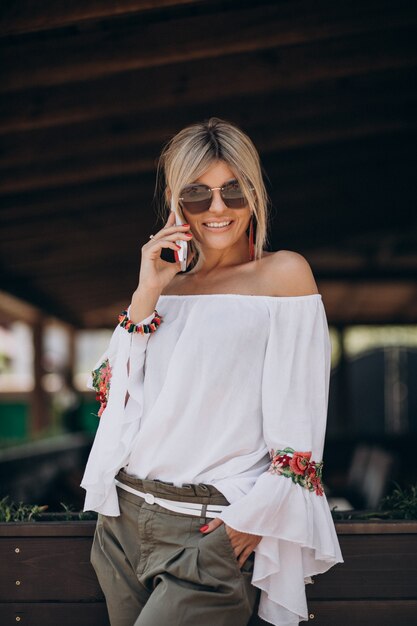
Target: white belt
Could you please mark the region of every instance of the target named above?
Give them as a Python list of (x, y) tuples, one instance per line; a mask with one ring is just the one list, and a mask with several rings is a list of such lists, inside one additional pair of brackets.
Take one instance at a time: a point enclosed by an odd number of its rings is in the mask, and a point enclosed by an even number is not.
[(195, 516), (215, 518), (229, 505), (219, 505), (183, 502), (175, 501), (157, 497), (150, 493), (145, 493), (135, 489), (115, 479), (115, 483), (122, 488), (141, 497), (149, 504), (157, 504), (164, 508), (177, 512)]

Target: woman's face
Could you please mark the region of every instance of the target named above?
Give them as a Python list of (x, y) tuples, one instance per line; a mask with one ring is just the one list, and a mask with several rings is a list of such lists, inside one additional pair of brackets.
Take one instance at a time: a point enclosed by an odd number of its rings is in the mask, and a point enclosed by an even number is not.
[[(240, 209), (228, 208), (222, 200), (219, 189), (215, 189), (212, 193), (212, 203), (208, 210), (195, 215), (183, 208), (183, 214), (190, 226), (193, 235), (200, 243), (204, 247), (219, 249), (224, 249), (234, 245), (240, 238), (245, 236), (245, 232), (248, 228), (251, 215), (249, 206)], [(234, 173), (224, 161), (217, 161), (202, 175), (191, 183), (202, 183), (211, 188), (219, 187), (236, 178)], [(210, 227), (209, 223), (231, 222), (224, 227)]]

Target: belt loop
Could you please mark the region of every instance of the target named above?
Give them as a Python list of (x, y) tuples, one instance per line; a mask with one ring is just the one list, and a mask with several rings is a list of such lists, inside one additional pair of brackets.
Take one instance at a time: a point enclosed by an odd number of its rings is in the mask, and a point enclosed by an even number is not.
[(207, 506), (206, 502), (205, 504), (202, 505), (200, 517), (199, 523), (201, 523), (201, 524), (205, 522)]

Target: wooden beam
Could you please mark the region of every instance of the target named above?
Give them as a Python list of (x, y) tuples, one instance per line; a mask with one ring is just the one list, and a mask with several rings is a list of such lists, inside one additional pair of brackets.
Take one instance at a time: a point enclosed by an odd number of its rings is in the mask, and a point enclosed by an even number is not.
[[(288, 124), (294, 133), (300, 123), (307, 130), (310, 122), (323, 116), (323, 110), (329, 118), (345, 117), (348, 123), (350, 117), (361, 114), (363, 119), (374, 120), (394, 119), (396, 114), (402, 119), (402, 106), (406, 117), (417, 96), (417, 68), (404, 68), (400, 71), (388, 69), (374, 74), (353, 77), (348, 81), (326, 81), (315, 90), (308, 86), (293, 92), (274, 92), (249, 95), (245, 99), (232, 97), (216, 101), (216, 108), (220, 117), (233, 120), (250, 134), (261, 153), (263, 149), (257, 142), (265, 142), (271, 132), (282, 133)], [(108, 151), (110, 146), (116, 151), (135, 146), (139, 149), (148, 152), (156, 146), (153, 156), (157, 155), (164, 142), (191, 121), (209, 117), (212, 112), (212, 104), (204, 103), (173, 109), (148, 111), (146, 115), (134, 113), (113, 118), (94, 119), (72, 124), (4, 134), (1, 141), (0, 166), (10, 167), (28, 164), (43, 163), (49, 164), (56, 160), (84, 155), (93, 158), (97, 153)], [(277, 149), (281, 147), (281, 142), (275, 142)]]
[[(392, 31), (360, 34), (342, 39), (330, 39), (298, 46), (284, 46), (257, 53), (247, 53), (218, 58), (186, 62), (177, 65), (131, 71), (118, 75), (75, 84), (29, 90), (5, 95), (0, 104), (0, 133), (8, 133), (12, 130), (40, 128), (132, 113), (136, 113), (170, 107), (174, 110), (178, 107), (205, 102), (213, 105), (221, 98), (243, 96), (280, 90), (287, 91), (320, 84), (324, 81), (351, 77), (393, 69), (415, 67), (417, 60), (414, 27), (404, 28)], [(245, 67), (244, 79), (240, 70)]]
[[(73, 306), (76, 301), (77, 314), (84, 320), (77, 327), (84, 327), (86, 323), (83, 317), (88, 318), (88, 312), (101, 306), (109, 306), (109, 302), (119, 303), (128, 301), (136, 285), (136, 274), (129, 279), (125, 273), (119, 276), (123, 281), (117, 280), (113, 283), (109, 281), (105, 275), (100, 276), (94, 281), (90, 280), (86, 282), (86, 288), (81, 288), (76, 282), (69, 290), (67, 285), (71, 285), (71, 279), (67, 280), (65, 289), (61, 281), (54, 290), (55, 297)], [(370, 272), (365, 269), (361, 271), (339, 272), (335, 271), (330, 274), (325, 272), (315, 271), (315, 275), (319, 282), (321, 292), (325, 294), (327, 299), (333, 288), (332, 285), (350, 285), (351, 289), (366, 285), (366, 281), (383, 285), (391, 280), (396, 289), (402, 284), (405, 289), (415, 289), (414, 275), (410, 275), (407, 283), (402, 272), (397, 275), (380, 267), (380, 271)], [(349, 309), (345, 306), (343, 315), (339, 320), (345, 319), (351, 323), (359, 322), (364, 323), (412, 323), (414, 314), (417, 310), (417, 303), (414, 295), (414, 306), (411, 300), (409, 308), (403, 306), (403, 310), (394, 310), (390, 319), (367, 315), (366, 308), (361, 305), (361, 318), (349, 316)], [(300, 252), (305, 254), (309, 258), (308, 249), (301, 248)], [(94, 325), (90, 317), (88, 325)]]
[[(385, 320), (413, 323), (413, 315), (417, 314), (417, 295), (413, 275), (406, 276), (381, 272), (377, 273), (367, 272), (366, 268), (361, 272), (333, 272), (331, 276), (321, 272), (312, 264), (313, 271), (325, 301), (331, 306), (334, 319), (342, 320), (351, 314), (355, 313), (356, 320), (373, 321), (381, 323)], [(101, 284), (101, 292), (95, 289), (89, 298), (86, 289), (78, 288), (77, 293), (77, 309), (84, 322), (90, 316), (89, 324), (94, 323), (89, 313), (103, 307), (123, 308), (129, 303), (137, 283), (133, 275), (130, 281), (126, 281), (121, 285), (107, 282), (104, 286), (104, 278)], [(310, 261), (308, 249), (301, 248), (300, 252)], [(63, 301), (71, 297), (71, 293), (63, 292), (60, 295)], [(339, 310), (335, 305), (335, 299), (339, 298), (341, 306)], [(367, 302), (366, 293), (372, 294), (372, 301)], [(78, 303), (78, 293), (81, 297)], [(345, 296), (348, 289), (349, 296)], [(356, 292), (358, 297), (354, 298)]]
[(148, 214), (155, 220), (156, 216), (152, 203), (155, 177), (129, 175), (100, 181), (95, 181), (63, 188), (35, 191), (31, 194), (23, 193), (7, 195), (1, 198), (2, 209), (0, 213), (0, 238), (3, 225), (7, 224), (30, 223), (36, 227), (36, 223), (53, 216), (69, 214), (81, 220), (88, 220), (92, 228), (97, 220), (98, 210), (108, 216), (116, 210), (121, 211), (135, 209), (143, 215)]
[[(81, 327), (81, 322), (77, 315), (76, 311), (67, 309), (65, 305), (61, 305), (51, 294), (44, 293), (41, 289), (34, 285), (34, 281), (22, 275), (14, 275), (9, 268), (2, 267), (0, 274), (1, 278), (0, 283), (0, 289), (33, 305), (39, 309), (39, 310), (77, 327)], [(72, 302), (68, 304), (72, 308)]]
[[(270, 236), (271, 244), (277, 248), (297, 248), (301, 245), (320, 247), (334, 243), (343, 246), (347, 240), (361, 237), (370, 254), (374, 248), (378, 254), (378, 248), (370, 239), (376, 232), (380, 238), (393, 228), (393, 216), (385, 210), (384, 199), (394, 207), (396, 224), (401, 223), (401, 230), (395, 226), (405, 244), (398, 242), (395, 247), (397, 254), (407, 255), (406, 242), (413, 227), (406, 196), (397, 196), (395, 189), (382, 189), (377, 193), (378, 181), (372, 183), (366, 193), (358, 189), (355, 196), (363, 195), (361, 201), (355, 204), (349, 199), (341, 200), (340, 196), (323, 193), (321, 198), (310, 199), (307, 208), (287, 201), (274, 204)], [(162, 225), (155, 226), (132, 222), (132, 228), (110, 227), (99, 235), (90, 235), (89, 242), (84, 235), (72, 234), (69, 229), (67, 237), (60, 235), (54, 245), (49, 245), (50, 239), (39, 230), (35, 240), (2, 242), (2, 252), (7, 260), (7, 270), (39, 277), (45, 275), (65, 277), (76, 276), (84, 272), (87, 276), (97, 275), (101, 271), (109, 272), (119, 266), (121, 273), (132, 264), (137, 267), (141, 246), (146, 243), (149, 233), (158, 231)], [(63, 233), (58, 221), (55, 225), (56, 232)], [(381, 266), (386, 267), (391, 259), (387, 259)], [(405, 256), (403, 265), (407, 266), (407, 256)], [(358, 251), (361, 246), (358, 242)]]
[(413, 324), (417, 310), (417, 293), (415, 281), (388, 276), (384, 279), (382, 275), (374, 279), (364, 276), (362, 280), (356, 281), (349, 278), (338, 278), (332, 279), (320, 273), (320, 289), (324, 300), (331, 313), (335, 323), (374, 323), (385, 324), (392, 323)]
[[(140, 264), (140, 259), (134, 259), (128, 263), (120, 263), (119, 256), (114, 255), (115, 267), (110, 267), (103, 272), (103, 276), (95, 279), (85, 271), (82, 275), (78, 269), (73, 275), (71, 271), (65, 272), (65, 268), (61, 268), (61, 274), (52, 274), (44, 273), (39, 279), (45, 291), (59, 290), (60, 297), (64, 297), (67, 291), (62, 281), (65, 277), (71, 299), (79, 290), (79, 297), (88, 300), (90, 296), (89, 287), (91, 285), (91, 295), (101, 294), (105, 302), (105, 297), (110, 291), (119, 292), (129, 286), (133, 289), (137, 286)], [(319, 249), (312, 247), (308, 241), (301, 242), (295, 249), (306, 255), (320, 280), (326, 280), (334, 282), (351, 282), (355, 284), (363, 280), (378, 283), (390, 282), (415, 286), (414, 278), (416, 269), (414, 256), (414, 263), (408, 267), (399, 267), (395, 265), (395, 256), (392, 264), (376, 265), (361, 250), (357, 251), (357, 266), (345, 268), (336, 257), (332, 268), (322, 267), (319, 258)], [(323, 246), (323, 254), (327, 248)], [(107, 283), (108, 289), (103, 288)]]
[[(106, 305), (114, 301), (123, 301), (126, 307), (129, 303), (132, 295), (137, 286), (137, 281), (134, 280), (134, 276), (131, 276), (129, 280), (125, 278), (122, 282), (118, 283), (117, 278), (111, 282), (102, 280), (96, 284), (90, 293), (89, 285), (85, 285), (85, 288), (75, 286), (70, 296), (74, 297), (74, 293), (77, 293), (77, 313), (81, 319), (85, 312), (97, 307)], [(68, 302), (70, 293), (59, 293), (62, 302)], [(90, 286), (94, 283), (90, 280)], [(46, 286), (49, 283), (45, 282)]]
[[(79, 153), (72, 156), (68, 154), (60, 159), (56, 158), (48, 162), (40, 158), (23, 166), (0, 168), (0, 194), (7, 194), (32, 191), (38, 189), (53, 188), (90, 181), (96, 181), (129, 174), (153, 173), (156, 169), (157, 156), (160, 151), (160, 145), (155, 144), (148, 146), (142, 144), (140, 135), (136, 137), (132, 133), (131, 142), (120, 148), (109, 143), (94, 155), (91, 145), (84, 150), (80, 145)], [(270, 120), (263, 120), (262, 124), (251, 134), (258, 149), (263, 156), (305, 146), (313, 146), (323, 143), (335, 142), (340, 143), (348, 139), (381, 136), (409, 129), (417, 129), (416, 107), (417, 103), (417, 94), (410, 94), (409, 103), (395, 102), (390, 106), (383, 102), (374, 109), (372, 115), (356, 110), (327, 113), (289, 123), (280, 118), (280, 124), (276, 125)], [(265, 122), (270, 121), (269, 127)]]
[[(111, 211), (103, 212), (97, 217), (90, 213), (87, 219), (80, 220), (77, 215), (62, 215), (58, 213), (51, 219), (41, 219), (21, 225), (21, 230), (18, 225), (6, 224), (1, 228), (0, 237), (2, 252), (9, 259), (13, 258), (13, 249), (20, 248), (26, 250), (27, 256), (45, 257), (46, 262), (55, 251), (65, 248), (78, 250), (83, 247), (87, 251), (93, 249), (91, 242), (93, 237), (98, 245), (101, 241), (104, 249), (112, 240), (117, 248), (117, 242), (123, 247), (124, 237), (127, 236), (140, 242), (149, 230), (155, 229), (155, 221), (152, 216), (142, 216), (132, 204), (125, 207), (116, 204)], [(118, 211), (123, 214), (123, 219), (118, 218)]]
[[(338, 245), (341, 250), (347, 247), (354, 250), (378, 272), (382, 271), (405, 275), (416, 270), (412, 255), (408, 257), (408, 264), (395, 265), (395, 257), (401, 254), (401, 241), (406, 241), (409, 233), (414, 226), (405, 202), (399, 200), (394, 219), (401, 224), (402, 231), (398, 231), (397, 241), (391, 256), (381, 260), (379, 243), (389, 236), (392, 228), (392, 216), (381, 209), (381, 201), (388, 192), (383, 189), (376, 195), (377, 180), (358, 204), (352, 204), (323, 196), (322, 200), (310, 201), (308, 213), (304, 206), (285, 205), (274, 216), (270, 236), (272, 249), (297, 249), (301, 247), (326, 251), (328, 247)], [(134, 220), (128, 219), (123, 228), (115, 225), (92, 240), (90, 234), (90, 244), (69, 233), (66, 239), (60, 237), (54, 246), (49, 248), (47, 254), (41, 255), (36, 251), (49, 241), (52, 235), (45, 234), (43, 242), (40, 237), (36, 247), (31, 247), (31, 242), (3, 243), (2, 249), (7, 261), (6, 271), (36, 277), (37, 282), (48, 280), (59, 287), (60, 281), (66, 288), (73, 284), (79, 285), (103, 274), (111, 281), (119, 275), (138, 273), (142, 246), (147, 241), (149, 232), (155, 232), (161, 227), (153, 228), (137, 223), (137, 234)], [(343, 269), (343, 258), (340, 264), (334, 259), (335, 268)], [(56, 223), (55, 232), (63, 231)], [(360, 236), (358, 243), (353, 243)]]
[(0, 19), (0, 35), (4, 36), (66, 27), (76, 24), (81, 24), (103, 19), (141, 14), (147, 11), (160, 11), (171, 7), (174, 8), (183, 6), (192, 8), (209, 3), (208, 0), (123, 0), (123, 2), (114, 2), (114, 0), (95, 0), (87, 2), (80, 0), (74, 0), (69, 3), (56, 0), (45, 0), (41, 5), (28, 0), (20, 0), (16, 2), (5, 2), (1, 4)]
[(26, 301), (15, 297), (4, 291), (0, 291), (0, 314), (3, 319), (9, 319), (20, 320), (32, 326), (38, 320), (40, 313), (39, 309), (33, 306)]
[[(75, 270), (82, 268), (88, 270), (90, 263), (100, 266), (102, 273), (113, 266), (117, 255), (120, 259), (121, 271), (130, 265), (129, 261), (135, 255), (138, 259), (137, 264), (139, 268), (140, 248), (148, 238), (138, 223), (138, 236), (134, 233), (135, 224), (125, 224), (123, 243), (121, 242), (117, 245), (112, 245), (112, 239), (111, 230), (108, 231), (106, 239), (92, 242), (90, 234), (90, 246), (86, 240), (83, 246), (74, 246), (69, 242), (60, 246), (55, 246), (49, 250), (47, 255), (33, 255), (29, 253), (23, 254), (24, 249), (20, 249), (20, 256), (14, 252), (8, 259), (8, 268), (15, 273), (26, 272), (31, 275), (36, 274), (38, 278), (44, 274), (48, 274), (48, 270), (52, 265), (71, 276), (71, 267)], [(2, 247), (6, 253), (12, 249), (5, 243)], [(123, 251), (128, 246), (128, 250), (123, 260)], [(90, 272), (91, 279), (94, 273)], [(55, 273), (52, 268), (51, 274)]]
[(57, 188), (68, 185), (92, 181), (98, 181), (119, 176), (124, 176), (128, 174), (136, 175), (146, 172), (153, 172), (156, 168), (156, 159), (139, 152), (135, 146), (126, 147), (123, 151), (104, 151), (95, 155), (86, 155), (60, 161), (52, 161), (49, 165), (39, 162), (17, 169), (6, 168), (0, 171), (0, 194), (27, 192), (38, 189)]
[[(384, 137), (372, 136), (308, 147), (267, 154), (262, 159), (266, 172), (275, 185), (273, 193), (285, 194), (288, 199), (300, 197), (300, 201), (317, 191), (321, 194), (323, 184), (328, 192), (330, 173), (334, 180), (333, 185), (336, 191), (344, 186), (343, 179), (350, 176), (359, 167), (369, 172), (385, 163), (386, 168), (392, 167), (397, 168), (400, 162), (406, 175), (415, 162), (415, 148), (416, 132), (411, 129), (401, 133), (389, 133)], [(118, 206), (123, 210), (137, 210), (141, 216), (148, 214), (157, 219), (152, 201), (155, 184), (155, 173), (146, 173), (139, 176), (134, 174), (66, 186), (56, 189), (38, 190), (28, 193), (7, 194), (2, 197), (2, 210), (0, 214), (0, 239), (3, 227), (14, 224), (24, 230), (26, 223), (34, 226), (47, 218), (70, 214), (93, 227), (99, 211), (109, 218)], [(300, 188), (300, 178), (304, 182)]]
[(96, 29), (67, 34), (59, 31), (38, 37), (10, 38), (2, 46), (2, 80), (0, 84), (0, 93), (88, 80), (134, 70), (178, 64), (195, 60), (213, 59), (232, 54), (253, 52), (320, 41), (330, 38), (343, 38), (358, 34), (381, 32), (383, 38), (385, 31), (410, 26), (417, 22), (417, 13), (408, 0), (398, 0), (395, 4), (390, 0), (369, 0), (358, 5), (354, 12), (350, 2), (334, 4), (331, 0), (322, 0), (314, 3), (298, 2), (299, 10), (295, 10), (294, 3), (258, 3), (254, 6), (234, 5), (222, 6), (214, 13), (209, 5), (207, 13), (188, 14), (167, 20), (166, 15), (153, 13), (146, 20), (142, 14), (112, 21), (109, 29), (99, 24)]
[[(320, 292), (323, 296), (329, 316), (332, 322), (367, 323), (384, 324), (389, 323), (404, 323), (413, 324), (417, 313), (417, 295), (414, 282), (412, 275), (407, 282), (406, 277), (384, 276), (383, 272), (376, 276), (368, 276), (366, 271), (362, 274), (342, 276), (338, 277), (335, 273), (331, 279), (314, 270)], [(135, 282), (131, 281), (120, 288), (116, 286), (102, 290), (101, 294), (95, 294), (89, 299), (84, 297), (78, 307), (79, 312), (83, 317), (85, 326), (100, 327), (102, 322), (94, 318), (93, 313), (101, 308), (115, 310), (107, 319), (110, 326), (114, 326), (117, 313), (130, 302), (131, 296), (136, 286)], [(301, 249), (301, 253), (309, 258), (308, 250)], [(368, 301), (370, 292), (372, 296), (372, 301)], [(346, 294), (340, 297), (341, 292)]]
[[(377, 224), (379, 229), (392, 229), (394, 218), (396, 222), (396, 231), (407, 234), (412, 227), (412, 220), (409, 208), (409, 200), (413, 194), (413, 188), (406, 188), (407, 177), (391, 168), (387, 168), (387, 173), (397, 177), (396, 183), (384, 183), (369, 172), (363, 173), (363, 180), (355, 183), (355, 188), (348, 192), (349, 178), (340, 177), (332, 182), (333, 189), (323, 179), (314, 191), (300, 176), (304, 193), (291, 197), (291, 192), (285, 193), (281, 190), (273, 196), (272, 225), (272, 235), (281, 246), (305, 240), (321, 246), (330, 241), (341, 240), (346, 236), (356, 237), (359, 233), (373, 232)], [(44, 268), (53, 273), (70, 264), (71, 271), (107, 261), (109, 249), (114, 256), (123, 256), (124, 250), (130, 245), (139, 255), (141, 246), (146, 242), (149, 234), (162, 228), (162, 222), (143, 218), (132, 205), (123, 210), (123, 220), (117, 217), (118, 208), (116, 204), (103, 225), (89, 227), (79, 224), (77, 219), (62, 219), (59, 214), (48, 220), (38, 220), (36, 224), (6, 225), (0, 229), (2, 254), (7, 261), (7, 266), (17, 271), (40, 271)], [(388, 206), (394, 207), (395, 213), (384, 209)], [(410, 165), (409, 174), (410, 179), (414, 170)], [(101, 220), (106, 216), (100, 211)]]
[[(412, 179), (415, 163), (407, 163), (405, 154), (404, 160), (392, 165), (378, 163), (379, 170), (362, 170), (361, 163), (335, 177), (324, 169), (314, 181), (315, 170), (311, 172), (312, 182), (307, 175), (299, 174), (298, 182), (302, 181), (302, 192), (289, 187), (284, 191), (285, 171), (278, 168), (267, 168), (276, 181), (277, 191), (273, 194), (272, 229), (271, 235), (277, 247), (286, 247), (309, 241), (311, 245), (325, 245), (332, 241), (342, 243), (347, 237), (368, 236), (377, 228), (381, 237), (383, 228), (392, 229), (400, 224), (405, 237), (413, 226), (408, 204), (415, 193)], [(57, 212), (49, 217), (19, 224), (15, 219), (12, 223), (4, 223), (0, 230), (2, 254), (7, 261), (7, 267), (17, 272), (47, 272), (51, 274), (80, 271), (97, 272), (103, 263), (106, 268), (109, 262), (108, 250), (112, 251), (113, 258), (126, 259), (126, 251), (130, 248), (138, 255), (150, 232), (155, 232), (162, 227), (162, 222), (157, 221), (155, 215), (146, 217), (138, 211), (133, 198), (132, 203), (123, 208), (116, 203), (103, 210), (99, 209), (81, 222), (76, 213), (72, 219)], [(117, 217), (119, 210), (124, 219)], [(386, 205), (395, 211), (385, 210)], [(386, 180), (382, 182), (384, 170)]]
[[(372, 283), (378, 286), (386, 284), (387, 288), (391, 283), (392, 289), (397, 288), (413, 292), (417, 296), (415, 277), (415, 268), (406, 269), (390, 268), (373, 266), (371, 264), (358, 268), (347, 270), (340, 269), (336, 267), (331, 270), (324, 270), (317, 267), (316, 271), (322, 283), (326, 282), (331, 283), (351, 283), (355, 286), (361, 283)], [(305, 250), (306, 255), (309, 256), (308, 250)], [(314, 264), (312, 259), (312, 266)]]

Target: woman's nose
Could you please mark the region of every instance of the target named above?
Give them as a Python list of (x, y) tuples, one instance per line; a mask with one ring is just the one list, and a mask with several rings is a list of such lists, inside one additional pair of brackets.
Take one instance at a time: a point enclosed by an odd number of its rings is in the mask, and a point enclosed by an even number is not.
[(212, 192), (212, 201), (209, 210), (211, 211), (222, 212), (227, 208), (221, 196), (220, 190), (215, 188)]

